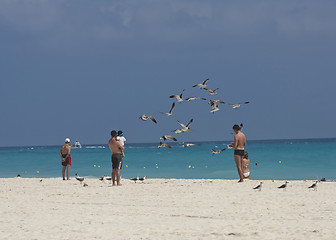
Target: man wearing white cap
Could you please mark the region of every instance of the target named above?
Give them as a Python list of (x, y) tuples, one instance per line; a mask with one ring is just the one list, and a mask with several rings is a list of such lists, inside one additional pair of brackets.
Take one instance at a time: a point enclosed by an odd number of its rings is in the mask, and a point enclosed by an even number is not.
[(70, 174), (71, 161), (71, 157), (70, 152), (71, 152), (70, 139), (68, 138), (65, 139), (65, 144), (61, 147), (60, 151), (60, 155), (62, 159), (62, 172), (63, 180), (65, 180), (65, 170), (67, 167), (67, 180), (70, 180), (69, 176)]

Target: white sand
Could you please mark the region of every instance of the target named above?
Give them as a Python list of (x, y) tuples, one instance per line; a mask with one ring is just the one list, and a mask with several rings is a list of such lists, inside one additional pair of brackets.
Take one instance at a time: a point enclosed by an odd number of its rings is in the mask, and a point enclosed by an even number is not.
[(172, 179), (147, 179), (144, 184), (123, 180), (123, 187), (110, 187), (108, 182), (103, 183), (96, 179), (89, 179), (85, 181), (89, 186), (85, 188), (76, 180), (66, 181), (59, 179), (45, 179), (41, 182), (37, 179), (2, 178), (0, 182), (1, 186), (0, 195), (0, 239), (186, 239), (336, 239), (336, 183), (320, 182), (317, 192), (306, 189), (313, 181), (290, 181), (287, 191), (277, 189), (284, 181), (264, 181), (262, 192), (252, 190), (260, 181), (249, 181), (241, 183), (231, 180), (194, 180)]

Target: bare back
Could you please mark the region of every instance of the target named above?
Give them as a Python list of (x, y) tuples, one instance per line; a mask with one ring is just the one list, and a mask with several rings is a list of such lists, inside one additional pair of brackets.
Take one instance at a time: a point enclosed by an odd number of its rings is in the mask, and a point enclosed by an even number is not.
[(246, 145), (246, 139), (245, 135), (241, 132), (240, 131), (235, 135), (234, 140), (233, 148), (236, 150), (244, 150), (244, 148)]
[(250, 160), (245, 158), (243, 158), (242, 163), (243, 163), (242, 166), (243, 173), (248, 173), (249, 171)]
[(71, 146), (69, 144), (64, 144), (61, 148), (60, 150), (60, 154), (63, 155), (69, 155), (71, 151)]
[(111, 138), (109, 141), (109, 147), (113, 155), (114, 154), (118, 153), (122, 154), (123, 149), (124, 151), (124, 146), (121, 145), (119, 141), (118, 142), (115, 138)]

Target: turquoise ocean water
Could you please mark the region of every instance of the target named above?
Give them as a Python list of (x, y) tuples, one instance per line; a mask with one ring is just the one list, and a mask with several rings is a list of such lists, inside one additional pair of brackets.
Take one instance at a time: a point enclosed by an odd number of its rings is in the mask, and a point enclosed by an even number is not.
[[(233, 150), (227, 150), (217, 155), (212, 155), (210, 148), (222, 149), (230, 142), (200, 142), (193, 146), (184, 149), (181, 145), (172, 144), (172, 149), (163, 148), (158, 149), (156, 144), (127, 144), (122, 173), (123, 178), (139, 177), (146, 176), (150, 178), (201, 178), (224, 179), (237, 179), (238, 175), (233, 158)], [(245, 151), (249, 151), (251, 179), (271, 179), (279, 180), (284, 179), (293, 180), (316, 179), (324, 177), (332, 180), (336, 180), (336, 139), (318, 139), (310, 140), (283, 140), (261, 141), (249, 141)], [(59, 156), (59, 146), (48, 147), (22, 147), (0, 148), (0, 177), (13, 177), (19, 174), (23, 177), (61, 177), (61, 160)], [(79, 149), (72, 149), (72, 158), (71, 177), (77, 172), (80, 176), (95, 177), (111, 174), (111, 154), (107, 145), (89, 145)]]

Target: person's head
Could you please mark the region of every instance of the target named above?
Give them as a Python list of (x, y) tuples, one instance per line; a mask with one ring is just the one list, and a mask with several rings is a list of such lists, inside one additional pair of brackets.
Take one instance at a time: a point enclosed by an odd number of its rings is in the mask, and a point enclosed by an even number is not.
[(245, 151), (243, 157), (244, 159), (248, 159), (248, 152)]
[(122, 136), (123, 134), (123, 133), (120, 129), (117, 134), (119, 135), (117, 136)]
[(235, 124), (232, 128), (235, 133), (238, 133), (239, 132), (241, 128), (240, 129), (239, 125)]
[(69, 144), (70, 143), (70, 139), (68, 138), (65, 139), (65, 144)]
[(116, 138), (117, 136), (117, 132), (114, 130), (111, 131), (111, 136), (112, 138)]

